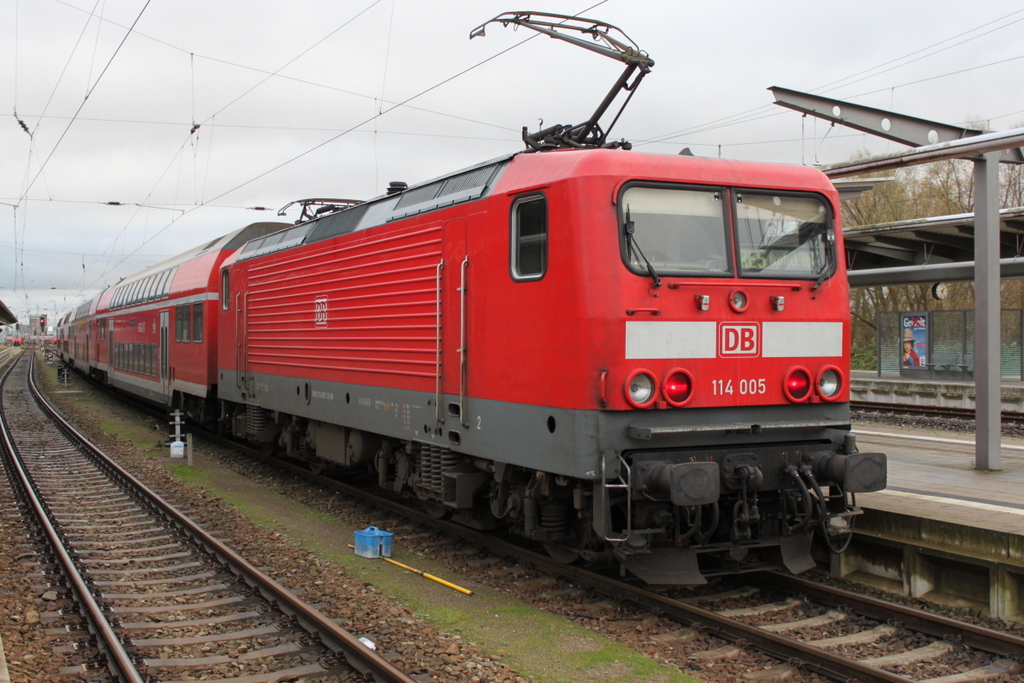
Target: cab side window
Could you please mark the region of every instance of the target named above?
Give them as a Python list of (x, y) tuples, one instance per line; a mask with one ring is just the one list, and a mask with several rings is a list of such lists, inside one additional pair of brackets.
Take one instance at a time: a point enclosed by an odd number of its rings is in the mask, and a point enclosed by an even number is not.
[(220, 291), (221, 306), (222, 310), (229, 310), (230, 304), (230, 276), (228, 268), (223, 268), (221, 275), (221, 293)]
[(541, 279), (546, 272), (548, 249), (548, 227), (546, 198), (542, 195), (530, 195), (516, 199), (512, 206), (511, 227), (511, 268), (513, 279), (520, 281)]

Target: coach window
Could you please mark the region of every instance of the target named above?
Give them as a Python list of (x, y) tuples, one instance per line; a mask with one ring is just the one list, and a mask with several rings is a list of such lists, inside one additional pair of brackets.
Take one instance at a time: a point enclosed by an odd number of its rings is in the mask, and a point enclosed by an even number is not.
[(221, 301), (221, 308), (225, 311), (229, 309), (230, 291), (230, 287), (229, 270), (226, 268), (222, 270), (221, 279), (221, 291), (220, 295)]
[(203, 305), (203, 301), (192, 303), (192, 342), (202, 342)]
[(512, 205), (512, 261), (511, 265), (512, 275), (515, 280), (536, 280), (542, 278), (546, 272), (548, 252), (548, 227), (546, 198), (542, 195), (531, 195), (517, 199)]
[(190, 304), (176, 305), (175, 340), (178, 342), (190, 342), (190, 332), (189, 328), (190, 318)]

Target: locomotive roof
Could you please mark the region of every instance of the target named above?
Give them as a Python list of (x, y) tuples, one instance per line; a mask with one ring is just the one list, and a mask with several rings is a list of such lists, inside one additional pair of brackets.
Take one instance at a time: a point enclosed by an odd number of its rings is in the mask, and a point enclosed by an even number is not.
[(824, 174), (811, 167), (714, 159), (689, 156), (649, 154), (622, 150), (592, 149), (588, 150), (557, 150), (540, 153), (519, 152), (494, 159), (460, 171), (415, 185), (400, 193), (382, 196), (249, 241), (234, 259), (240, 261), (374, 227), (457, 204), (484, 198), (497, 189), (502, 192), (513, 192), (570, 177), (612, 175), (676, 182), (683, 176), (690, 182), (753, 187), (773, 187), (781, 189), (808, 189), (834, 194), (834, 188)]
[(517, 155), (512, 154), (497, 158), (462, 170), (457, 173), (419, 183), (399, 193), (377, 197), (366, 202), (331, 213), (249, 242), (243, 247), (236, 260), (241, 261), (290, 248), (389, 223), (394, 221), (487, 196), (511, 159)]

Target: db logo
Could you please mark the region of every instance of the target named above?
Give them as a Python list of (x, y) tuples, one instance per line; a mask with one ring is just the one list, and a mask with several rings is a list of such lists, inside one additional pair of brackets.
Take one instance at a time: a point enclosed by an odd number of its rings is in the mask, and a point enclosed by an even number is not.
[(314, 303), (315, 325), (320, 326), (326, 326), (328, 323), (328, 296), (321, 296), (316, 298)]
[(740, 357), (755, 357), (759, 355), (759, 326), (755, 324), (722, 323), (719, 327), (719, 356)]

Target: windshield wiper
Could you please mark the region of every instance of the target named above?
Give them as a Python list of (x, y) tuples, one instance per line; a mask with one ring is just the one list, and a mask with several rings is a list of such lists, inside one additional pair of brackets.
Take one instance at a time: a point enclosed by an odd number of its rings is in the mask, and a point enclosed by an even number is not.
[(625, 230), (626, 238), (645, 263), (647, 271), (653, 281), (654, 287), (661, 287), (661, 279), (651, 263), (644, 254), (639, 245), (635, 237), (635, 223), (631, 220), (629, 206), (627, 205), (624, 228)]

